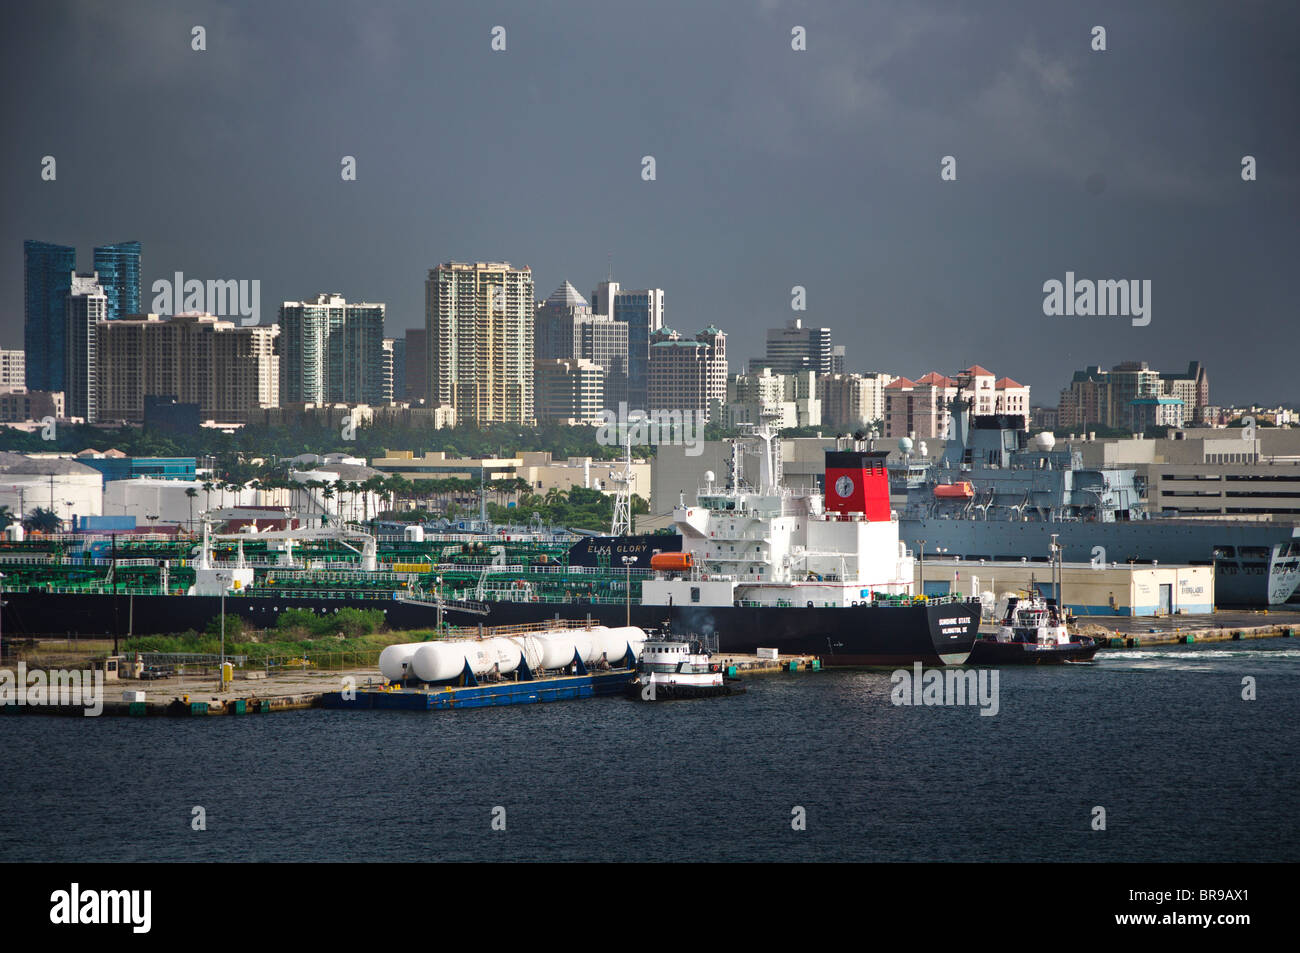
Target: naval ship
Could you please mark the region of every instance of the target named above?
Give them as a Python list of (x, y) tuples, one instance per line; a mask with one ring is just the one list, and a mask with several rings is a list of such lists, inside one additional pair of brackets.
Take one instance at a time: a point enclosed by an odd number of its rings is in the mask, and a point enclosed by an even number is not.
[[(971, 400), (958, 394), (949, 404), (952, 433), (940, 460), (930, 466), (909, 461), (894, 472), (902, 478), (906, 501), (899, 520), (902, 539), (913, 549), (969, 559), (1008, 560), (1047, 559), (1054, 536), (1062, 547), (1061, 560), (1097, 563), (1214, 565), (1216, 602), (1220, 606), (1262, 607), (1286, 603), (1300, 584), (1300, 526), (1289, 523), (1152, 517), (1145, 511), (1135, 469), (1084, 466), (1079, 451), (1057, 448), (1053, 434), (1043, 432), (1030, 440), (1020, 415), (971, 415)], [(906, 453), (912, 447), (905, 437), (899, 448)]]

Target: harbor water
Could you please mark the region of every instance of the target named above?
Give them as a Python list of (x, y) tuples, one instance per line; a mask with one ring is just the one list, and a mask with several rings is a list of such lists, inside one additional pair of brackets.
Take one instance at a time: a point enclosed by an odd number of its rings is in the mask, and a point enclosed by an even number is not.
[[(148, 719), (17, 716), (0, 719), (0, 861), (367, 861), (598, 860), (625, 861), (1297, 861), (1300, 841), (1291, 801), (1300, 783), (1300, 643), (1273, 638), (1257, 642), (1108, 651), (1090, 665), (999, 670), (997, 715), (983, 717), (976, 706), (894, 706), (890, 671), (835, 671), (754, 678), (745, 695), (718, 700), (651, 704), (615, 699), (432, 713), (317, 711), (226, 718)], [(1242, 700), (1246, 676), (1255, 679), (1256, 700)], [(207, 830), (193, 830), (194, 808), (202, 807)], [(1094, 830), (1098, 806), (1105, 809), (1105, 830)]]

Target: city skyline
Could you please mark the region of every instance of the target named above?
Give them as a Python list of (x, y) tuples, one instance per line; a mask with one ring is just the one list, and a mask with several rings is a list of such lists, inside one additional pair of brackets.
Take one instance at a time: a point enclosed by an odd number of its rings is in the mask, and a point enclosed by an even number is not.
[[(723, 326), (738, 359), (763, 355), (763, 331), (798, 316), (847, 347), (846, 371), (997, 364), (1041, 394), (1058, 392), (1077, 367), (1136, 359), (1175, 368), (1213, 352), (1216, 393), (1224, 403), (1295, 403), (1294, 357), (1275, 343), (1294, 320), (1287, 279), (1300, 209), (1295, 131), (1297, 64), (1283, 55), (1300, 11), (1281, 3), (1236, 10), (1199, 4), (1095, 4), (1085, 16), (1023, 3), (992, 4), (976, 15), (943, 7), (817, 8), (771, 2), (749, 10), (661, 9), (653, 16), (591, 4), (515, 5), (448, 23), (410, 3), (336, 9), (304, 21), (282, 10), (200, 4), (190, 12), (150, 3), (110, 9), (58, 3), (17, 7), (2, 66), (12, 86), (35, 74), (45, 80), (3, 106), (12, 144), (5, 152), (0, 267), (0, 344), (16, 347), (22, 335), (21, 240), (65, 241), (83, 253), (107, 236), (130, 235), (148, 247), (141, 306), (155, 277), (261, 280), (266, 302), (299, 300), (324, 288), (387, 304), (390, 337), (422, 325), (422, 276), (443, 260), (504, 260), (532, 269), (538, 288), (590, 288), (611, 274), (626, 288), (663, 287), (671, 327)], [(1071, 273), (1087, 279), (1152, 282), (1151, 322), (1045, 315), (1043, 285)], [(461, 137), (448, 147), (424, 106), (431, 93), (459, 89)], [(341, 79), (321, 53), (355, 54), (359, 67)], [(283, 49), (305, 53), (299, 74), (284, 83)], [(105, 99), (128, 104), (134, 124), (94, 108)], [(1090, 49), (1092, 24), (1107, 25), (1108, 49)], [(193, 23), (206, 26), (206, 49), (190, 49)], [(1242, 181), (1242, 156), (1258, 160), (1258, 179)], [(490, 30), (505, 25), (507, 49), (492, 51)], [(806, 28), (807, 50), (791, 49), (792, 26)], [(45, 155), (58, 160), (55, 182), (40, 178)], [(790, 310), (794, 287), (806, 290), (807, 311)], [(956, 181), (941, 180), (943, 157), (955, 157)], [(470, 148), (506, 135), (518, 148)], [(344, 157), (355, 159), (356, 180), (340, 177)], [(655, 180), (642, 179), (645, 156), (655, 158)], [(94, 87), (96, 99), (65, 94)], [(1212, 77), (1197, 62), (1221, 63)]]

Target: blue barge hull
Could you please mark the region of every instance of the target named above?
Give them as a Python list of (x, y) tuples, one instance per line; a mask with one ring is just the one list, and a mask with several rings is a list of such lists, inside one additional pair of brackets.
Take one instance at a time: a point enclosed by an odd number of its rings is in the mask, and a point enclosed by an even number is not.
[(343, 692), (328, 693), (320, 698), (321, 707), (332, 709), (361, 710), (400, 710), (417, 711), (487, 707), (520, 704), (528, 704), (621, 695), (634, 674), (632, 669), (621, 669), (608, 672), (503, 682), (470, 686), (432, 686), (427, 688), (375, 689), (357, 689), (346, 699)]

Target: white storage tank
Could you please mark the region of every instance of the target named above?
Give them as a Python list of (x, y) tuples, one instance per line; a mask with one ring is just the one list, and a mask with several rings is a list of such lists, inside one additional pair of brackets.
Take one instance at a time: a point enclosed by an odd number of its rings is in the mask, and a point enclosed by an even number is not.
[(543, 647), (542, 667), (546, 669), (556, 669), (565, 667), (572, 662), (575, 650), (574, 630), (555, 630), (555, 631), (540, 633), (538, 638)]
[(424, 526), (416, 525), (405, 526), (403, 533), (405, 542), (424, 542)]
[(400, 681), (406, 676), (413, 658), (423, 643), (399, 644), (389, 646), (382, 650), (378, 663), (381, 674), (389, 681)]
[(612, 664), (617, 664), (625, 657), (629, 647), (635, 655), (639, 655), (647, 635), (641, 628), (633, 626), (609, 628), (602, 635), (602, 643), (606, 659)]
[(510, 640), (520, 649), (521, 656), (531, 671), (536, 671), (541, 667), (545, 649), (544, 643), (536, 637), (531, 635), (512, 636)]
[(14, 522), (4, 529), (4, 537), (7, 541), (14, 542), (20, 542), (24, 541), (25, 535), (25, 529), (20, 522)]
[(464, 642), (431, 642), (420, 645), (414, 655), (412, 667), (416, 677), (425, 682), (436, 682), (447, 681), (458, 677), (464, 670), (466, 659)]
[(463, 648), (464, 657), (469, 663), (471, 670), (477, 675), (485, 674), (496, 668), (503, 674), (509, 674), (517, 669), (522, 653), (521, 649), (508, 638), (489, 638), (483, 640), (464, 643)]

